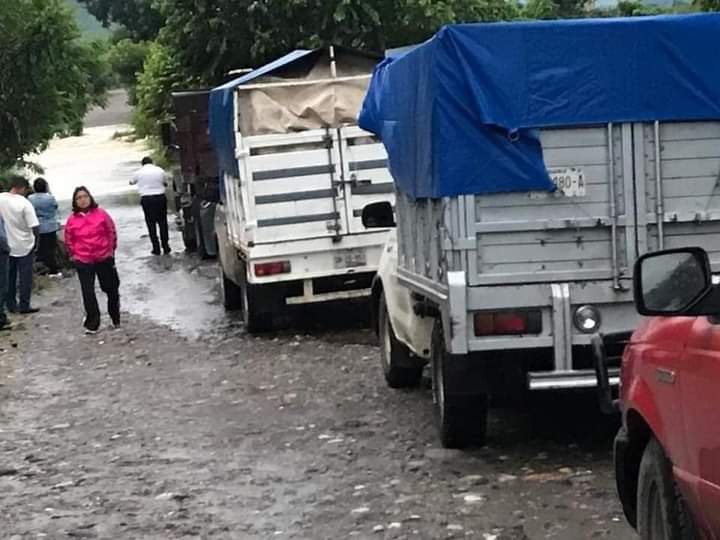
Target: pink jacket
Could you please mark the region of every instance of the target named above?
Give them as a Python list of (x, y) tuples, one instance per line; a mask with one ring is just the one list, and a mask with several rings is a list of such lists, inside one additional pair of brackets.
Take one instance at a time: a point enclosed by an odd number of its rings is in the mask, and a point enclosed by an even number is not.
[(77, 262), (91, 264), (105, 260), (113, 256), (117, 245), (117, 237), (115, 224), (109, 214), (99, 207), (86, 212), (73, 212), (68, 218), (65, 226), (64, 235), (66, 248), (72, 259)]

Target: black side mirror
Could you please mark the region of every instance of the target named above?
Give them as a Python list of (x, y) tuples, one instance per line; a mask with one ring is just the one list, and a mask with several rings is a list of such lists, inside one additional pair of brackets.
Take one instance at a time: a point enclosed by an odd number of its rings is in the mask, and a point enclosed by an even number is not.
[(369, 204), (365, 206), (362, 211), (362, 223), (365, 228), (390, 228), (396, 226), (392, 205), (388, 201), (383, 201)]
[(654, 316), (687, 316), (718, 315), (720, 306), (712, 281), (711, 269), (707, 253), (700, 247), (685, 248), (668, 250), (647, 254), (639, 258), (634, 267), (634, 294), (637, 310), (641, 315)]

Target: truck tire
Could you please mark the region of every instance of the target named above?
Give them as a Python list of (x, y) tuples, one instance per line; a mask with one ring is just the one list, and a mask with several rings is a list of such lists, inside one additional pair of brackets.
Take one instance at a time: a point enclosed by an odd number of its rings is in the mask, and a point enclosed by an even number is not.
[(220, 294), (222, 303), (227, 311), (238, 310), (242, 308), (242, 300), (243, 298), (242, 289), (226, 276), (221, 264), (219, 265), (220, 273)]
[(381, 292), (378, 305), (378, 332), (380, 344), (381, 362), (384, 376), (389, 388), (406, 388), (417, 387), (420, 383), (422, 376), (423, 366), (412, 354), (406, 346), (397, 340), (391, 324), (384, 296)]
[(275, 298), (271, 295), (267, 294), (267, 289), (263, 290), (263, 288), (245, 282), (242, 289), (243, 297), (242, 303), (243, 315), (246, 331), (250, 333), (260, 333), (272, 331), (274, 328), (274, 320), (273, 307), (277, 303)]
[[(431, 348), (432, 378), (433, 396), (436, 421), (442, 445), (447, 448), (461, 448), (484, 445), (486, 440), (489, 397), (487, 393), (476, 388), (482, 383), (458, 374), (462, 371), (456, 368), (467, 367), (467, 357), (453, 356), (446, 352), (442, 323), (438, 320), (434, 326)], [(465, 362), (465, 366), (461, 366), (456, 363)], [(455, 363), (454, 367), (449, 365)]]
[(655, 438), (651, 438), (644, 452), (639, 469), (637, 498), (638, 532), (641, 540), (698, 540), (699, 536), (685, 502), (679, 492), (673, 476), (672, 465), (658, 442)]
[(194, 233), (194, 229), (193, 225), (189, 223), (184, 219), (181, 233), (183, 242), (185, 249), (189, 252), (195, 252), (197, 249), (197, 243), (196, 238)]
[(194, 221), (192, 217), (191, 209), (179, 207), (178, 213), (182, 223), (181, 231), (183, 243), (188, 252), (195, 252), (197, 248), (197, 239), (195, 235)]
[(200, 222), (199, 216), (195, 219), (194, 228), (196, 241), (196, 245), (197, 253), (200, 259), (204, 260), (209, 258), (207, 251), (204, 237), (201, 223)]

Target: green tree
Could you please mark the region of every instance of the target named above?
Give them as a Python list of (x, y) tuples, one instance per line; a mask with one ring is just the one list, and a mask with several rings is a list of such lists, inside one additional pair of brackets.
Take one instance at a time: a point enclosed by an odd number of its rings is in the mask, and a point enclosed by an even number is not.
[(78, 0), (87, 7), (88, 12), (97, 18), (104, 26), (109, 27), (112, 23), (125, 27), (134, 41), (153, 40), (164, 23), (159, 11), (154, 6), (154, 0)]
[(52, 137), (59, 134), (76, 133), (80, 130), (85, 113), (93, 104), (103, 104), (108, 81), (108, 72), (103, 65), (98, 43), (86, 45), (79, 41), (79, 33), (71, 13), (57, 0), (16, 0), (5, 3), (0, 13), (0, 170), (19, 164), (27, 155), (42, 149)]
[(693, 5), (698, 9), (704, 11), (720, 11), (720, 0), (694, 0)]
[(119, 84), (128, 90), (130, 104), (136, 104), (136, 87), (139, 74), (142, 73), (145, 60), (148, 54), (150, 44), (147, 42), (135, 42), (129, 39), (122, 39), (113, 44), (108, 53), (108, 61), (113, 72), (117, 76)]
[[(159, 44), (151, 48), (137, 86), (137, 108), (134, 123), (140, 134), (157, 133), (157, 124), (170, 118), (170, 90), (189, 86), (209, 86), (224, 82), (230, 70), (262, 65), (296, 48), (314, 48), (326, 42), (380, 52), (387, 48), (420, 42), (430, 37), (444, 24), (458, 22), (510, 20), (521, 15), (517, 4), (510, 0), (287, 0), (282, 2), (274, 0), (156, 0), (153, 4), (164, 23), (157, 40)], [(97, 0), (109, 5), (112, 0)]]
[(201, 3), (191, 0), (157, 0), (155, 4), (166, 22), (160, 33), (160, 41), (173, 50), (180, 64), (189, 72), (210, 83), (219, 82), (230, 69), (260, 65), (296, 48), (317, 46), (323, 43), (332, 43), (382, 52), (385, 48), (419, 42), (428, 38), (444, 24), (456, 22), (508, 20), (520, 16), (515, 2), (507, 0), (290, 0), (281, 3), (276, 0), (207, 0)]
[(171, 92), (192, 83), (193, 78), (184, 76), (182, 68), (170, 49), (157, 43), (153, 43), (150, 47), (144, 66), (143, 72), (139, 75), (136, 90), (136, 99), (137, 103), (133, 121), (136, 129), (141, 136), (157, 135), (157, 125), (172, 120), (171, 111), (172, 104), (171, 97)]
[(523, 17), (530, 19), (555, 19), (559, 18), (559, 12), (560, 6), (553, 0), (529, 0), (523, 10)]

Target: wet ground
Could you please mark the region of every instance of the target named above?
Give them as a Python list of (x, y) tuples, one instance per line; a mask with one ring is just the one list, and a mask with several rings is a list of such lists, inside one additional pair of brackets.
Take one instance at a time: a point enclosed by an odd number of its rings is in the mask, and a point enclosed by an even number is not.
[(178, 233), (173, 233), (171, 257), (151, 257), (137, 200), (124, 186), (144, 148), (106, 139), (116, 127), (92, 130), (100, 152), (87, 148), (88, 139), (62, 141), (44, 156), (51, 185), (67, 190), (74, 180), (68, 156), (83, 156), (83, 178), (116, 220), (120, 232), (119, 265), (125, 325), (90, 337), (82, 335), (78, 285), (73, 275), (58, 282), (35, 297), (41, 312), (31, 318), (16, 319), (17, 329), (0, 335), (0, 538), (196, 538), (259, 539), (420, 538), (537, 539), (634, 538), (621, 513), (614, 490), (610, 445), (618, 419), (602, 417), (591, 395), (538, 395), (521, 408), (493, 410), (489, 446), (465, 452), (440, 449), (434, 430), (430, 390), (396, 391), (385, 388), (378, 365), (378, 351), (357, 307), (306, 311), (304, 328), (261, 337), (247, 336), (238, 318), (224, 313), (218, 302), (215, 263), (200, 261), (182, 252)]

